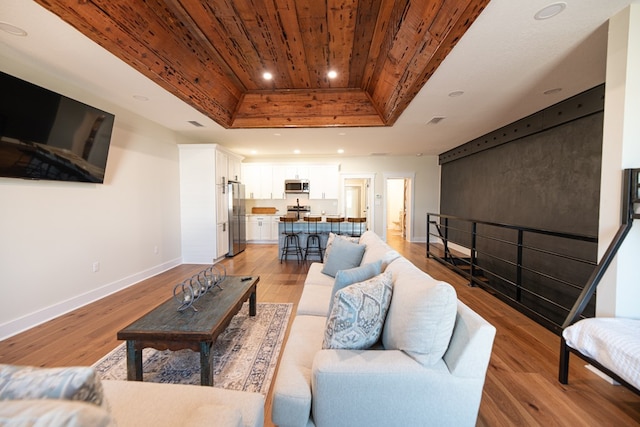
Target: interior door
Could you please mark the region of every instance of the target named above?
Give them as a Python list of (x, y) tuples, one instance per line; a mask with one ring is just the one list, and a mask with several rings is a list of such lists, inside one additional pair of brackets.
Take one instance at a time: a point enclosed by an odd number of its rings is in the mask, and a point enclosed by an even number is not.
[(345, 213), (346, 217), (359, 217), (362, 215), (361, 200), (361, 186), (345, 186)]

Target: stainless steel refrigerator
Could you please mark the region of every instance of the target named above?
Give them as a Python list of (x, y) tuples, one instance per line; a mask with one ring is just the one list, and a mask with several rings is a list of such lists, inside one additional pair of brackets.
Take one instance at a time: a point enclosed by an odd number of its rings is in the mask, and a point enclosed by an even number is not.
[(239, 182), (229, 181), (228, 184), (229, 210), (229, 253), (226, 255), (232, 257), (243, 251), (246, 247), (246, 219), (245, 196), (245, 186)]

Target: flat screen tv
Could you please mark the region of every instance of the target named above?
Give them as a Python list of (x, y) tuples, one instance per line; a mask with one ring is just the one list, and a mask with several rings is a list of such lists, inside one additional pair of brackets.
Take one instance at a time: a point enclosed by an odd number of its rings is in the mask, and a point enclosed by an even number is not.
[(10, 75), (0, 72), (0, 177), (99, 183), (103, 183), (114, 120), (114, 115), (43, 88)]

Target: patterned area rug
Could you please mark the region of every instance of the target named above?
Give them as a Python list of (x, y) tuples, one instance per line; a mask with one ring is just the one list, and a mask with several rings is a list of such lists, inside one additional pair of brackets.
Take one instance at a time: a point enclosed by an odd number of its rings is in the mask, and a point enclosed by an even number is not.
[[(214, 386), (220, 388), (258, 392), (267, 395), (276, 366), (292, 308), (292, 304), (270, 303), (258, 303), (256, 317), (249, 316), (248, 303), (245, 303), (240, 311), (233, 319), (225, 331), (219, 335), (213, 347), (214, 359)], [(193, 384), (200, 385), (200, 360), (199, 353), (190, 350), (170, 351), (163, 351), (147, 348), (143, 350), (143, 380), (151, 382)], [(102, 379), (123, 380), (127, 379), (126, 362), (126, 348), (124, 342), (93, 365)]]

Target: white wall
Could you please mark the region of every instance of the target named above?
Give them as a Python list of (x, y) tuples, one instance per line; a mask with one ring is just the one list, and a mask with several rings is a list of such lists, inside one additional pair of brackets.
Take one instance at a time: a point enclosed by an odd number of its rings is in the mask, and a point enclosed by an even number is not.
[[(608, 47), (602, 164), (598, 254), (601, 258), (619, 227), (620, 218), (622, 170), (629, 168), (640, 168), (640, 98), (638, 94), (640, 90), (640, 2), (635, 2), (610, 19)], [(596, 314), (600, 317), (623, 317), (640, 318), (640, 287), (637, 277), (637, 264), (640, 247), (640, 220), (635, 220), (632, 228), (598, 288), (596, 308)]]
[[(181, 250), (180, 243), (179, 184), (178, 151), (174, 134), (164, 128), (104, 102), (67, 84), (12, 62), (3, 62), (0, 56), (3, 71), (43, 85), (35, 79), (45, 79), (48, 88), (59, 91), (78, 100), (116, 114), (104, 185), (0, 178), (0, 340), (99, 298), (180, 263)], [(100, 262), (100, 271), (93, 273), (92, 267), (94, 262)]]
[[(415, 173), (415, 178), (413, 188), (413, 211), (411, 229), (412, 236), (408, 236), (409, 241), (426, 242), (426, 212), (439, 212), (440, 170), (437, 156), (366, 156), (360, 157), (295, 158), (295, 162), (304, 163), (340, 163), (340, 174), (375, 174), (374, 185), (374, 193), (382, 197), (385, 193), (384, 188), (385, 184), (384, 175), (398, 174), (407, 175)], [(384, 214), (386, 203), (382, 198), (371, 201), (375, 219), (374, 231), (381, 236), (385, 233)], [(261, 162), (270, 161), (263, 159), (245, 159), (244, 162), (257, 161)], [(277, 159), (278, 164), (288, 160)], [(324, 209), (328, 212), (332, 212), (332, 209)], [(273, 207), (275, 202), (268, 204)], [(266, 205), (267, 201), (260, 205)]]

